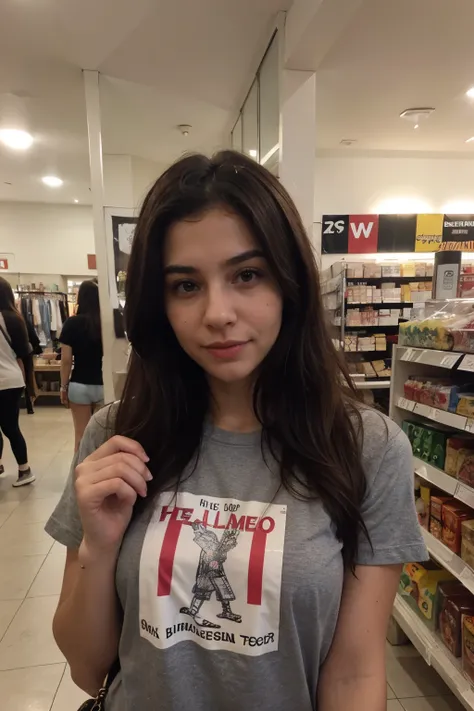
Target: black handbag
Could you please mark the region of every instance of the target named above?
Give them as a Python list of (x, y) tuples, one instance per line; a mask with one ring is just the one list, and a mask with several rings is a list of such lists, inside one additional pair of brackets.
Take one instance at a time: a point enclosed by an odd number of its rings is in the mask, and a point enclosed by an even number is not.
[(88, 699), (81, 705), (78, 711), (105, 711), (105, 700), (108, 692), (113, 682), (120, 670), (120, 663), (118, 658), (113, 664), (106, 678), (103, 686), (95, 699)]

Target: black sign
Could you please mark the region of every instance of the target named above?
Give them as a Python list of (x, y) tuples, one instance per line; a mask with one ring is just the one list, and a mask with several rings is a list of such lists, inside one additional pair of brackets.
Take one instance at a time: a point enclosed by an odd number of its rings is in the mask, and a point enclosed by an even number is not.
[(322, 224), (322, 253), (333, 254), (339, 253), (345, 255), (348, 251), (349, 219), (349, 215), (323, 215)]
[(442, 242), (458, 242), (474, 240), (474, 215), (444, 215), (443, 226), (443, 233)]

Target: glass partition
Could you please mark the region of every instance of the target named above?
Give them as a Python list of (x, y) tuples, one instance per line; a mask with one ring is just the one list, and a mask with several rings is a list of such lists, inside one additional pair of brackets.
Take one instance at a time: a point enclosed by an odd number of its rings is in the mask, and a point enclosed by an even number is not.
[(243, 131), (243, 152), (258, 161), (259, 159), (259, 136), (258, 113), (259, 94), (258, 79), (256, 79), (253, 84), (242, 109)]
[(242, 152), (242, 114), (239, 114), (239, 117), (236, 123), (232, 132), (232, 149)]
[(260, 137), (260, 162), (267, 163), (278, 149), (279, 137), (279, 65), (278, 36), (276, 33), (262, 62), (259, 73), (259, 115)]

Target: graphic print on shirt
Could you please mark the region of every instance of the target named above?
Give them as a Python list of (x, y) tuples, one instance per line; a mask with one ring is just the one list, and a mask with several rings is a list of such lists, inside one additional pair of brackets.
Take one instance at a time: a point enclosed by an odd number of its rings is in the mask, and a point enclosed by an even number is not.
[(146, 532), (140, 562), (139, 599), (140, 635), (159, 649), (166, 649), (182, 641), (193, 641), (210, 650), (227, 650), (246, 655), (255, 656), (278, 650), (282, 566), (287, 506), (196, 495), (184, 492), (177, 494), (168, 492), (161, 495)]

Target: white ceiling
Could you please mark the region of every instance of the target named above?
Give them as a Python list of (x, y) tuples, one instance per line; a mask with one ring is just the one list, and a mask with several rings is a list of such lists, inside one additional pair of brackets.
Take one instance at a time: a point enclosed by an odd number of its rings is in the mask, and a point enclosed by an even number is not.
[[(474, 43), (472, 37), (474, 22), (474, 0), (366, 0), (352, 22), (325, 56), (318, 70), (318, 145), (320, 149), (344, 151), (353, 154), (354, 150), (366, 152), (381, 151), (449, 152), (453, 154), (474, 155), (474, 143), (466, 144), (465, 140), (474, 135), (474, 102), (466, 99), (465, 93), (474, 83)], [(413, 125), (400, 119), (399, 115), (404, 109), (421, 106), (436, 107), (436, 112), (415, 131)], [(340, 146), (341, 139), (358, 139), (351, 150)]]
[[(289, 0), (152, 0), (2, 0), (0, 11), (0, 127), (24, 128), (35, 136), (32, 150), (22, 154), (0, 146), (0, 200), (22, 200), (90, 203), (86, 120), (81, 69), (98, 69), (101, 73), (101, 95), (104, 152), (133, 154), (162, 164), (170, 162), (186, 150), (210, 151), (226, 142), (227, 129), (268, 41), (277, 13), (291, 4)], [(64, 179), (63, 187), (54, 191), (42, 185), (39, 178), (46, 174), (56, 174)], [(194, 127), (189, 137), (185, 140), (175, 126), (187, 122)]]

